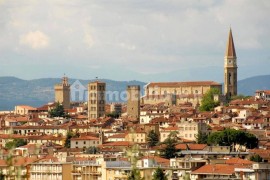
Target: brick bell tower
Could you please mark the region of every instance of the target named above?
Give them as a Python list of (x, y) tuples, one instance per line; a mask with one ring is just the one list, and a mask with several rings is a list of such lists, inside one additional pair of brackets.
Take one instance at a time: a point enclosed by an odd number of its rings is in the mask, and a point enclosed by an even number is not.
[(237, 94), (237, 60), (235, 48), (233, 39), (231, 27), (230, 29), (227, 44), (227, 46), (224, 59), (224, 93), (228, 99), (232, 96), (238, 95)]

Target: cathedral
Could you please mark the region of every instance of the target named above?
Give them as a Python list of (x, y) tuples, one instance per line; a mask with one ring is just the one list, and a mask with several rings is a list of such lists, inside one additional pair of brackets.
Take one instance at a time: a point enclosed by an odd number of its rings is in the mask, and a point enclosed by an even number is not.
[[(203, 96), (209, 89), (214, 88), (219, 89), (222, 93), (222, 84), (212, 81), (191, 81), (189, 82), (152, 82), (147, 84), (144, 89), (144, 95), (141, 99), (141, 104), (156, 104), (161, 102), (165, 102), (169, 105), (177, 104), (175, 105), (186, 103), (188, 102), (194, 105), (199, 105), (201, 101)], [(223, 90), (224, 95), (227, 99), (233, 96), (237, 95), (237, 61), (234, 43), (231, 28), (229, 32), (225, 54), (224, 59), (224, 92)]]

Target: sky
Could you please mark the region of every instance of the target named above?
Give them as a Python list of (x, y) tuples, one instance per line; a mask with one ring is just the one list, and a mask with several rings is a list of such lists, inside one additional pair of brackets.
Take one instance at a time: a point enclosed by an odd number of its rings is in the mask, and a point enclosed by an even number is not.
[(80, 79), (92, 79), (96, 77), (117, 80), (164, 81), (212, 80), (223, 83), (223, 68), (226, 45), (230, 26), (232, 29), (238, 61), (238, 78), (242, 79), (253, 76), (270, 74), (269, 70), (270, 64), (270, 0), (264, 0), (257, 1), (251, 0), (154, 0), (150, 1), (144, 0), (46, 0), (39, 1), (34, 0), (0, 0), (0, 76), (14, 76), (24, 79), (32, 79), (52, 77), (62, 77), (65, 73), (68, 77)]

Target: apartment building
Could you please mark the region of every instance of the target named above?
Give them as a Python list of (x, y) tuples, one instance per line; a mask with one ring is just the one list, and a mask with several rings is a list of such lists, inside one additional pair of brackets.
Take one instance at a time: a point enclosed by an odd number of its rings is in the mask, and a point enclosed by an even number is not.
[(54, 159), (43, 159), (39, 161), (31, 164), (30, 175), (30, 179), (33, 180), (72, 180), (71, 174), (72, 168), (72, 163), (70, 162), (60, 162)]

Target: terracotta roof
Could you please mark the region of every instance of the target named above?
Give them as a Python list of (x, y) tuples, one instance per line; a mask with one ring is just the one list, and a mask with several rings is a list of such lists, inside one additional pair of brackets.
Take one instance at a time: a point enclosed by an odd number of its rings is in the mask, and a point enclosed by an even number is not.
[(178, 144), (174, 147), (178, 150), (186, 150), (187, 149), (187, 145), (185, 144)]
[(157, 156), (145, 156), (141, 158), (144, 159), (154, 159), (158, 164), (163, 165), (167, 165), (167, 167), (170, 163), (170, 160), (168, 159)]
[(207, 144), (187, 144), (189, 150), (204, 150), (207, 146)]
[(71, 140), (99, 140), (99, 138), (91, 136), (83, 136), (81, 137), (75, 138), (71, 138)]
[(164, 87), (171, 87), (188, 86), (207, 86), (216, 85), (220, 85), (222, 84), (212, 81), (191, 81), (189, 82), (152, 82), (147, 85), (149, 87), (153, 86)]
[[(33, 157), (14, 157), (12, 160), (13, 167), (14, 166), (25, 166), (34, 162), (38, 160), (37, 158)], [(8, 166), (7, 162), (5, 160), (1, 159), (0, 160), (0, 166)]]
[(235, 171), (234, 170), (236, 167), (234, 165), (222, 164), (218, 164), (212, 165), (214, 164), (207, 164), (209, 165), (205, 165), (196, 170), (191, 173), (192, 174), (211, 174), (226, 175), (230, 175), (234, 174)]
[(30, 110), (36, 110), (38, 108), (31, 107), (33, 106), (23, 105), (17, 105), (17, 107), (18, 107)]
[(111, 138), (125, 138), (126, 134), (124, 133), (118, 133), (120, 134), (115, 134), (111, 136), (108, 137), (108, 139)]
[(237, 158), (231, 158), (227, 160), (224, 162), (227, 164), (235, 165), (234, 164), (248, 165), (252, 165), (253, 163), (253, 162), (248, 160)]
[(128, 141), (120, 141), (116, 142), (112, 142), (101, 145), (103, 146), (128, 146), (133, 145), (133, 143)]

